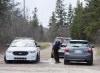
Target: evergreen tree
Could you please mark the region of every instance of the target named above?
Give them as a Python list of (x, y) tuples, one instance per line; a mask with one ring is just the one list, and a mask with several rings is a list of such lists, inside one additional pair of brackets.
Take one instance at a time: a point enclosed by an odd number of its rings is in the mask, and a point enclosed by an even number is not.
[(57, 21), (56, 19), (56, 25), (55, 23), (56, 29), (55, 27), (56, 33), (55, 31), (57, 37), (58, 36), (65, 36), (63, 37), (67, 36), (67, 33), (65, 33), (67, 28), (66, 29), (67, 23), (66, 24), (67, 20), (67, 14), (64, 3), (63, 4), (64, 0), (57, 0), (56, 5), (55, 13), (56, 17)]
[(75, 9), (75, 11), (72, 23), (71, 30), (71, 37), (74, 39), (86, 39), (90, 41), (94, 41), (93, 40), (95, 41), (96, 38), (99, 38), (99, 36), (97, 36), (97, 33), (100, 35), (98, 31), (100, 30), (100, 0), (85, 0), (86, 2), (86, 7), (83, 8), (81, 3), (78, 1), (77, 6)]
[(39, 41), (43, 42), (44, 40), (45, 42), (44, 30), (42, 29), (44, 29), (42, 25), (42, 22), (41, 25), (39, 27), (40, 30), (39, 31), (40, 36), (39, 37)]
[(53, 12), (51, 18), (50, 16), (50, 21), (49, 26), (50, 24), (49, 33), (50, 31), (49, 35), (51, 35), (48, 37), (51, 37), (51, 40), (54, 40), (55, 37), (68, 37), (68, 33), (69, 35), (68, 31), (68, 27), (65, 26), (68, 26), (67, 21), (67, 14), (66, 10), (65, 5), (63, 2), (65, 1), (63, 0), (57, 0), (56, 3), (56, 5), (55, 12)]
[(68, 30), (69, 32), (69, 36), (70, 36), (71, 24), (72, 24), (73, 12), (72, 6), (73, 5), (69, 4), (67, 17), (67, 22), (68, 26), (66, 26), (70, 29)]
[(82, 18), (83, 12), (83, 6), (81, 2), (79, 0), (77, 3), (77, 7), (75, 9), (74, 17), (73, 18), (73, 22), (71, 28), (71, 37), (74, 39), (84, 39), (84, 35), (83, 31), (84, 27), (82, 26), (84, 26), (83, 21), (83, 16)]
[(33, 38), (36, 40), (39, 40), (39, 22), (37, 14), (37, 10), (38, 11), (36, 7), (35, 6), (33, 13), (33, 18), (30, 22), (32, 29), (31, 27), (32, 32), (31, 33), (33, 34)]
[(94, 35), (95, 37), (97, 32), (100, 28), (100, 0), (86, 0), (87, 3), (85, 4), (87, 5), (84, 11), (85, 11), (84, 17), (85, 19), (85, 23), (88, 25), (86, 26), (84, 31), (88, 38), (88, 40), (94, 40)]
[(52, 25), (56, 23), (56, 17), (54, 12), (52, 12), (52, 16), (50, 17), (49, 26), (52, 27)]
[(73, 5), (69, 4), (67, 17), (67, 21), (68, 25), (71, 25), (72, 24), (73, 12), (72, 6)]
[(49, 40), (54, 40), (54, 39), (56, 36), (56, 29), (57, 31), (56, 26), (56, 20), (57, 20), (54, 12), (52, 12), (52, 16), (50, 17), (49, 26), (50, 26), (49, 29), (49, 35), (48, 33), (49, 37)]
[(10, 0), (0, 0), (0, 11), (5, 11), (8, 7), (8, 3), (9, 5)]
[(67, 17), (66, 13), (67, 14), (65, 7), (65, 5), (63, 3), (64, 0), (57, 0), (56, 4), (55, 15), (56, 13), (57, 25), (59, 27), (63, 26), (66, 21), (66, 15)]
[(37, 12), (38, 11), (36, 7), (35, 7), (33, 12), (33, 16), (32, 23), (33, 27), (38, 27), (39, 23), (38, 19)]

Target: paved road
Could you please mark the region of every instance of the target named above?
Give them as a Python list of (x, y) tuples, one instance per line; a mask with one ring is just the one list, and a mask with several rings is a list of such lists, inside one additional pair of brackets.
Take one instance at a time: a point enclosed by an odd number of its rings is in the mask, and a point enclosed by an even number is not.
[(53, 59), (50, 58), (51, 48), (51, 47), (48, 48), (44, 50), (41, 50), (41, 59), (40, 63), (36, 64), (26, 63), (19, 63), (9, 64), (5, 64), (5, 62), (3, 60), (4, 53), (2, 51), (0, 54), (0, 73), (100, 73), (100, 59), (98, 59), (95, 55), (96, 51), (94, 48), (94, 64), (93, 66), (89, 66), (85, 64), (79, 63), (75, 64), (74, 62), (74, 64), (66, 65), (63, 64), (63, 59), (60, 59), (61, 63), (59, 64), (55, 64)]

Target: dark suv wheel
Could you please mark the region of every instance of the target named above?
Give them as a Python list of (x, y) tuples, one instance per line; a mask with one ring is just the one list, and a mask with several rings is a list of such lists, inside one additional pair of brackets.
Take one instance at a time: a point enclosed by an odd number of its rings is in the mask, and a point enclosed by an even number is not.
[(69, 60), (64, 60), (64, 65), (65, 65), (69, 64)]
[(87, 64), (89, 65), (93, 65), (93, 61), (88, 61)]

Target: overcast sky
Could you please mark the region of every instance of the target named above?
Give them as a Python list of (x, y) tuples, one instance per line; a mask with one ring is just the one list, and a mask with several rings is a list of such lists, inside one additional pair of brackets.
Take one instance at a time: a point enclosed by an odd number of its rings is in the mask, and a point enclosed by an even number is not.
[[(26, 9), (28, 12), (27, 11), (28, 15), (32, 16), (32, 12), (34, 9), (34, 7), (37, 7), (38, 11), (38, 18), (40, 23), (41, 21), (44, 27), (48, 27), (49, 19), (52, 13), (55, 9), (56, 4), (56, 0), (25, 0), (26, 4), (25, 2)], [(64, 4), (67, 4), (67, 8), (69, 4), (70, 2), (74, 8), (76, 5), (77, 0), (64, 0)], [(13, 0), (16, 2), (20, 2), (21, 3), (20, 6), (21, 10), (23, 7), (23, 0)], [(84, 0), (79, 0), (82, 2), (84, 2)]]

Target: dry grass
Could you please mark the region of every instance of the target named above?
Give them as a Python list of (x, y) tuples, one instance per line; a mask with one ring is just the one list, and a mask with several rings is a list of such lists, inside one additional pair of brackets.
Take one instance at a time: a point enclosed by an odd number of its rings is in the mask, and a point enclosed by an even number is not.
[(40, 42), (38, 43), (40, 46), (42, 51), (43, 48), (44, 49), (48, 48), (50, 45), (48, 42)]
[(2, 53), (8, 48), (5, 47), (0, 47), (0, 53)]
[(100, 49), (97, 49), (97, 56), (100, 56)]
[(100, 44), (97, 44), (95, 45), (97, 49), (97, 54), (95, 55), (100, 56)]

